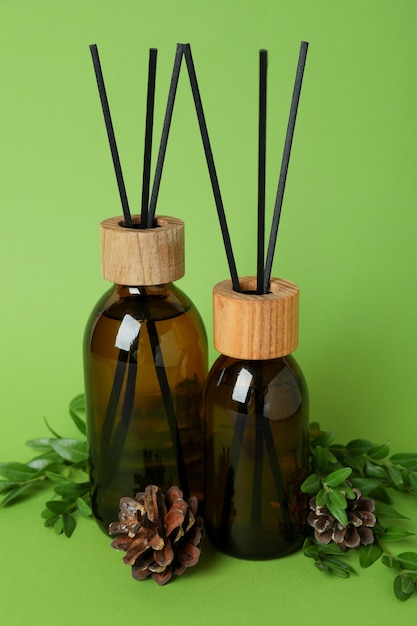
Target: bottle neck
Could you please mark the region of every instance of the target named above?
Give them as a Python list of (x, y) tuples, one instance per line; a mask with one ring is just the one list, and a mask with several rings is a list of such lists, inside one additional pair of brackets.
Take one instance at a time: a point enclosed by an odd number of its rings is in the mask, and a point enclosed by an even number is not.
[(173, 283), (167, 283), (162, 285), (146, 286), (128, 286), (115, 284), (112, 289), (108, 292), (104, 309), (108, 315), (116, 319), (123, 319), (124, 315), (128, 314), (136, 319), (152, 319), (156, 321), (166, 319), (174, 318), (187, 312), (192, 305), (190, 299)]
[(170, 292), (175, 288), (173, 283), (169, 282), (161, 285), (131, 286), (115, 284), (115, 290), (120, 297), (143, 297), (162, 296)]

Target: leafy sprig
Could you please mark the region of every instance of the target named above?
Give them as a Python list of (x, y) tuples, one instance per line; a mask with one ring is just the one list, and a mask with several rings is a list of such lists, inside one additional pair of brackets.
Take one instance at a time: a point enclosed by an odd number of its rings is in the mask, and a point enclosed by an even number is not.
[(1, 506), (5, 506), (23, 497), (36, 493), (41, 489), (51, 491), (51, 495), (46, 504), (42, 515), (46, 527), (54, 528), (57, 533), (70, 537), (76, 527), (76, 514), (87, 517), (92, 514), (90, 504), (87, 443), (85, 438), (86, 432), (84, 396), (80, 395), (72, 400), (69, 406), (69, 413), (78, 430), (83, 435), (83, 439), (64, 438), (57, 434), (45, 420), (46, 425), (52, 436), (48, 438), (38, 438), (27, 441), (27, 445), (37, 452), (36, 456), (26, 463), (9, 462), (0, 464), (0, 474), (3, 478), (0, 482), (0, 494), (4, 495)]
[(394, 593), (399, 600), (406, 600), (417, 592), (417, 552), (407, 552), (394, 556), (384, 544), (404, 539), (415, 534), (398, 525), (383, 525), (393, 520), (408, 519), (392, 507), (390, 490), (409, 494), (417, 498), (417, 453), (406, 453), (390, 455), (389, 441), (378, 445), (368, 440), (358, 439), (352, 440), (345, 446), (335, 443), (336, 431), (322, 432), (316, 423), (311, 425), (310, 456), (312, 473), (302, 484), (302, 491), (316, 497), (316, 506), (325, 506), (333, 517), (344, 527), (348, 525), (347, 511), (349, 504), (356, 496), (353, 488), (359, 489), (362, 495), (375, 501), (375, 512), (377, 521), (373, 529), (374, 541), (371, 545), (362, 545), (357, 549), (343, 549), (333, 541), (325, 545), (316, 540), (312, 529), (303, 546), (304, 553), (307, 557), (312, 558), (317, 569), (345, 579), (357, 571), (346, 561), (352, 551), (358, 552), (360, 566), (364, 568), (369, 567), (382, 557), (381, 561), (385, 565), (396, 570), (397, 575), (394, 580)]

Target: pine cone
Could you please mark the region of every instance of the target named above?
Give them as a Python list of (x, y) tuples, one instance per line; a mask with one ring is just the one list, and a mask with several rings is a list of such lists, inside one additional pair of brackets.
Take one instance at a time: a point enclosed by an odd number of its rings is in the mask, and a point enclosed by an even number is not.
[(119, 521), (109, 524), (109, 534), (115, 537), (111, 545), (114, 549), (126, 551), (123, 562), (132, 566), (132, 574), (135, 579), (142, 580), (150, 576), (160, 585), (167, 583), (173, 574), (181, 575), (185, 570), (198, 562), (200, 554), (199, 546), (202, 536), (203, 519), (197, 515), (197, 499), (193, 497), (186, 500), (183, 499), (183, 492), (177, 487), (171, 487), (164, 496), (157, 486), (151, 485), (142, 492), (138, 493), (135, 498), (123, 497), (120, 501)]
[(317, 541), (323, 544), (327, 544), (333, 541), (339, 545), (343, 549), (352, 548), (356, 548), (361, 544), (367, 545), (373, 543), (374, 537), (372, 529), (376, 522), (376, 518), (373, 512), (375, 509), (374, 501), (369, 498), (363, 498), (360, 491), (355, 488), (353, 490), (356, 496), (355, 500), (347, 500), (348, 504), (346, 511), (348, 520), (348, 524), (344, 526), (334, 517), (326, 506), (318, 506), (316, 503), (316, 495), (310, 499), (310, 508), (312, 509), (308, 517), (308, 522), (314, 529), (314, 536)]

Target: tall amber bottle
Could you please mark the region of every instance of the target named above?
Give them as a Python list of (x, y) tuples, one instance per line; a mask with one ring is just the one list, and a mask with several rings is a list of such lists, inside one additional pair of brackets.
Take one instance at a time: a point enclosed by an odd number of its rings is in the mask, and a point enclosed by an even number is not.
[(91, 490), (93, 514), (106, 533), (109, 523), (117, 519), (120, 497), (133, 496), (150, 484), (157, 484), (163, 491), (173, 484), (179, 485), (186, 495), (194, 495), (201, 501), (203, 497), (203, 453), (202, 398), (207, 369), (207, 343), (205, 331), (200, 315), (188, 297), (172, 283), (184, 275), (184, 224), (176, 218), (161, 216), (156, 219), (156, 228), (140, 229), (140, 217), (133, 217), (134, 228), (125, 228), (122, 217), (107, 219), (101, 225), (102, 271), (104, 277), (114, 284), (95, 306), (87, 324), (84, 340), (85, 385)]
[(205, 520), (208, 537), (217, 548), (236, 557), (252, 559), (264, 559), (283, 556), (298, 548), (304, 539), (307, 504), (299, 487), (308, 474), (308, 396), (306, 384), (300, 368), (291, 354), (298, 344), (298, 287), (291, 282), (272, 278), (269, 294), (255, 296), (256, 278), (240, 278), (242, 293), (233, 292), (231, 281), (225, 281), (215, 286), (213, 294), (214, 318), (214, 345), (221, 355), (214, 364), (208, 376), (205, 394), (205, 445), (206, 449)]

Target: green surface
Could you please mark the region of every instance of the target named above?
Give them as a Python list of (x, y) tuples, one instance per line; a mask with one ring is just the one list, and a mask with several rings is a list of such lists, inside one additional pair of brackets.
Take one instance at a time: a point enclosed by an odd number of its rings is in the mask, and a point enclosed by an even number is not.
[[(99, 46), (131, 206), (135, 212), (140, 202), (148, 47), (159, 47), (155, 140), (157, 148), (176, 42), (191, 43), (240, 275), (255, 274), (258, 48), (269, 49), (268, 132), (268, 223), (271, 216), (300, 41), (305, 38), (310, 44), (273, 273), (298, 283), (301, 289), (300, 346), (296, 354), (309, 384), (313, 416), (325, 428), (336, 428), (342, 441), (355, 437), (391, 441), (393, 452), (417, 450), (416, 388), (416, 245), (417, 219), (415, 181), (417, 122), (415, 29), (417, 6), (414, 0), (288, 1), (270, 0), (141, 3), (136, 0), (102, 1), (0, 0), (0, 166), (1, 384), (2, 416), (0, 460), (26, 460), (25, 439), (48, 434), (41, 419), (44, 415), (60, 433), (75, 435), (65, 406), (82, 388), (81, 337), (89, 312), (107, 286), (100, 276), (98, 223), (121, 211), (88, 48), (92, 42)], [(165, 588), (131, 581), (129, 571), (93, 524), (85, 519), (69, 542), (41, 527), (42, 499), (0, 511), (1, 547), (1, 619), (3, 624), (138, 623), (210, 624), (214, 623), (317, 624), (336, 620), (341, 623), (393, 624), (416, 615), (416, 597), (401, 605), (392, 595), (392, 572), (378, 564), (349, 581), (324, 579), (300, 553), (284, 560), (258, 563), (237, 561), (206, 549), (200, 566)], [(211, 337), (211, 285), (229, 276), (188, 81), (183, 66), (157, 212), (175, 215), (186, 221), (187, 275), (179, 284), (199, 306)], [(408, 541), (400, 549), (416, 549), (417, 541)], [(416, 507), (410, 504), (408, 513), (416, 520)]]

